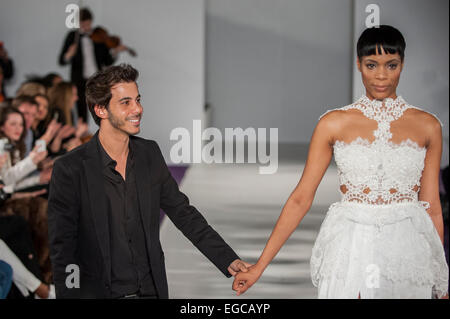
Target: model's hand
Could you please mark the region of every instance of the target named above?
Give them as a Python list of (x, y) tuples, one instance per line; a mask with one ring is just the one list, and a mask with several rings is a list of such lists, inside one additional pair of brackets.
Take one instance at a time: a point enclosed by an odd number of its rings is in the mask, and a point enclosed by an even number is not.
[(250, 264), (245, 262), (240, 260), (241, 259), (237, 259), (233, 261), (228, 268), (229, 273), (233, 276), (235, 276), (240, 272), (247, 272), (248, 267), (253, 266)]
[(237, 292), (238, 296), (244, 293), (252, 286), (253, 286), (260, 277), (262, 273), (262, 272), (254, 266), (249, 267), (249, 268), (247, 272), (242, 272), (236, 275), (233, 284), (232, 289)]

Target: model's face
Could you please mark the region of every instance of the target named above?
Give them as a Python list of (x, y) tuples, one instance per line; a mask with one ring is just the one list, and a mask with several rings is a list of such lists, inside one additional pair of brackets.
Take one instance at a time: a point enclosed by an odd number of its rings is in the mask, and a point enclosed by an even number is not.
[(11, 141), (18, 142), (23, 132), (24, 128), (23, 120), (21, 115), (17, 113), (12, 113), (10, 114), (9, 114), (7, 119), (2, 127), (0, 128), (7, 138), (8, 137)]
[(129, 135), (134, 135), (140, 133), (140, 123), (143, 113), (143, 109), (140, 103), (141, 98), (136, 83), (132, 82), (133, 83), (121, 83), (117, 84), (111, 88), (112, 97), (111, 98), (108, 110), (106, 110), (108, 116), (103, 121), (107, 120), (114, 129), (121, 131)]
[(387, 54), (382, 50), (383, 54), (379, 54), (362, 57), (361, 62), (358, 58), (357, 63), (358, 69), (361, 73), (363, 83), (366, 89), (366, 96), (370, 99), (382, 100), (386, 98), (396, 98), (396, 89), (398, 85), (403, 65), (399, 54)]
[(37, 115), (38, 109), (36, 105), (28, 103), (22, 103), (18, 108), (20, 112), (24, 115), (26, 127), (28, 129), (31, 127)]
[(36, 120), (41, 121), (45, 119), (48, 113), (48, 100), (40, 96), (37, 96), (35, 99), (38, 104), (38, 110), (36, 116)]

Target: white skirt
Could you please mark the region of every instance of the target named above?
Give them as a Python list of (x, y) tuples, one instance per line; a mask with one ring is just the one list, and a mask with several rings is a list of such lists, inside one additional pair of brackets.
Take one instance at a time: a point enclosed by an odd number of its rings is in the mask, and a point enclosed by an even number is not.
[(331, 205), (323, 222), (312, 251), (311, 264), (311, 275), (314, 286), (318, 287), (318, 298), (438, 298), (447, 294), (449, 272), (442, 243), (431, 219), (420, 201), (384, 205), (373, 205), (350, 202), (338, 202)]

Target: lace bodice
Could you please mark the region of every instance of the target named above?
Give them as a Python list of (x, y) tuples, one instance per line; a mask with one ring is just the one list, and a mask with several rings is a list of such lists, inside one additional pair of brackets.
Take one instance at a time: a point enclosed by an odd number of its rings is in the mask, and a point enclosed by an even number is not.
[[(392, 135), (390, 131), (390, 124), (401, 117), (408, 108), (418, 108), (410, 105), (400, 96), (395, 99), (385, 99), (384, 101), (372, 100), (363, 95), (359, 100), (354, 103), (336, 110), (359, 109), (366, 117), (378, 121), (378, 127), (373, 133), (375, 138), (373, 142), (359, 137), (349, 143), (341, 141), (336, 141), (333, 147), (335, 160), (337, 165), (341, 188), (342, 201), (355, 201), (368, 204), (387, 204), (408, 201), (417, 201), (421, 177), (424, 166), (426, 147), (421, 147), (415, 142), (409, 139), (404, 140), (400, 144), (396, 144), (391, 141)], [(429, 203), (424, 203), (425, 207)]]

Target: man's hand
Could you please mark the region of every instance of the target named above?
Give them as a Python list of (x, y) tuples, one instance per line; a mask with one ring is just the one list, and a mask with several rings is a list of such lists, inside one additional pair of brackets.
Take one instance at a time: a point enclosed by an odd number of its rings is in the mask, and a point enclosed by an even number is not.
[(252, 265), (243, 261), (239, 260), (241, 259), (237, 259), (233, 261), (228, 268), (229, 273), (233, 276), (235, 276), (240, 272), (247, 272), (247, 267), (248, 269)]
[(263, 273), (254, 266), (249, 267), (249, 268), (247, 272), (242, 272), (236, 275), (232, 287), (233, 290), (237, 292), (237, 296), (238, 296), (244, 293), (254, 284), (255, 284), (262, 274)]

